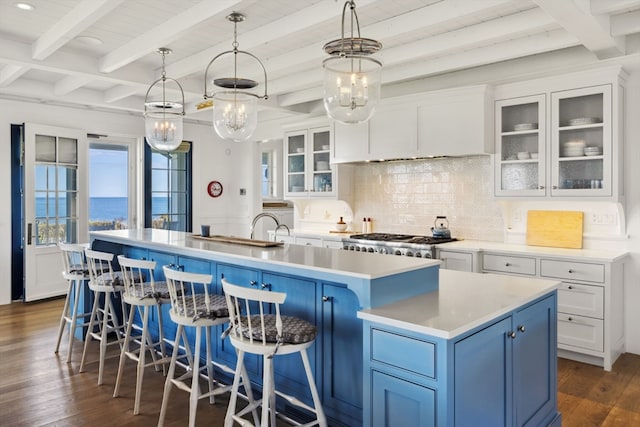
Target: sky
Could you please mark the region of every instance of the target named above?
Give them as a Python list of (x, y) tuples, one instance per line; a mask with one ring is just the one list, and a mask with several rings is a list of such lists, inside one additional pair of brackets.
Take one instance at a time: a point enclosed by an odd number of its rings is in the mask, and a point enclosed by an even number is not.
[(89, 151), (89, 169), (90, 183), (89, 197), (127, 197), (127, 190), (128, 186), (127, 181), (127, 151), (104, 150), (91, 148)]

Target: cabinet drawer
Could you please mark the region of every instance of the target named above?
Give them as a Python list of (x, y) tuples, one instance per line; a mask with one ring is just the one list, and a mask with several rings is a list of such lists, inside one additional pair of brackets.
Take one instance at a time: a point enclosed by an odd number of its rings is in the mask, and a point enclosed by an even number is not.
[(372, 360), (376, 361), (419, 374), (429, 378), (435, 378), (435, 344), (433, 343), (405, 336), (374, 328), (371, 331), (371, 354)]
[(587, 317), (563, 313), (558, 313), (558, 344), (582, 348), (597, 351), (603, 351), (604, 334), (603, 333), (604, 321), (600, 319), (595, 319)]
[(513, 273), (517, 274), (530, 275), (534, 276), (536, 273), (536, 258), (531, 258), (499, 255), (483, 254), (483, 269), (487, 271), (492, 271), (504, 273)]
[(447, 251), (441, 250), (439, 253), (439, 259), (444, 262), (443, 268), (460, 271), (473, 272), (473, 256), (471, 253), (467, 253)]
[(573, 314), (602, 319), (604, 316), (604, 288), (600, 286), (582, 284), (568, 283), (563, 282), (558, 289), (558, 311), (569, 314)]
[(570, 261), (564, 261), (541, 259), (541, 276), (544, 277), (556, 278), (568, 280), (573, 280), (586, 281), (600, 283), (604, 283), (604, 272), (605, 268), (603, 264), (594, 264)]

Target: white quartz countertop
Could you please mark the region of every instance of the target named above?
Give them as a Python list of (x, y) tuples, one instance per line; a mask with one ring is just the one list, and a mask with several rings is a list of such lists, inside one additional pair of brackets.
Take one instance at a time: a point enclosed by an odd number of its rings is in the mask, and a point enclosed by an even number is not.
[[(290, 235), (294, 236), (312, 238), (319, 238), (327, 240), (331, 240), (340, 241), (344, 238), (348, 238), (350, 236), (355, 234), (359, 234), (359, 232), (353, 231), (337, 232), (337, 230), (332, 231), (330, 230), (325, 231), (315, 230), (306, 230), (290, 229)], [(280, 230), (279, 229), (278, 234), (279, 237), (286, 236), (286, 231)], [(271, 237), (274, 233), (274, 230), (269, 230), (268, 232)]]
[(472, 252), (496, 252), (517, 254), (519, 255), (528, 254), (536, 256), (547, 256), (561, 258), (587, 258), (594, 261), (614, 262), (627, 256), (628, 252), (617, 250), (572, 249), (535, 246), (526, 245), (474, 240), (461, 240), (452, 242), (439, 244), (437, 249), (448, 250), (462, 250)]
[(190, 233), (155, 229), (130, 229), (128, 230), (98, 231), (91, 232), (91, 238), (129, 245), (138, 245), (152, 249), (167, 251), (210, 259), (233, 262), (246, 261), (258, 264), (280, 265), (289, 268), (295, 268), (371, 280), (440, 264), (441, 261), (407, 257), (398, 257), (380, 254), (362, 253), (321, 247), (293, 245), (286, 244), (274, 247), (259, 247), (194, 239)]
[(534, 300), (556, 289), (560, 282), (548, 280), (493, 274), (482, 274), (439, 269), (439, 290), (375, 308), (358, 311), (358, 317), (367, 320), (441, 338), (451, 339)]

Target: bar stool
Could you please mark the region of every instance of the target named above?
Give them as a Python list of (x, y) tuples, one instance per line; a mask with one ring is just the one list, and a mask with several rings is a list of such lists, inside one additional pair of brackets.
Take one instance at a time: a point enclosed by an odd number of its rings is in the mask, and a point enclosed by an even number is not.
[[(121, 294), (124, 289), (122, 276), (121, 272), (115, 272), (112, 267), (113, 254), (93, 250), (86, 248), (85, 253), (90, 276), (89, 287), (94, 292), (94, 299), (86, 336), (82, 358), (79, 371), (83, 373), (89, 344), (92, 339), (100, 341), (100, 347), (98, 381), (98, 385), (103, 384), (103, 373), (107, 347), (116, 343), (122, 346), (124, 334), (124, 326), (127, 322), (124, 302), (121, 297), (121, 308), (124, 321), (121, 323), (115, 310), (112, 299), (113, 294)], [(117, 340), (109, 342), (107, 335), (114, 331)], [(97, 333), (92, 330), (96, 324), (100, 327)], [(101, 307), (101, 296), (103, 300)]]
[[(249, 411), (261, 405), (262, 409), (260, 427), (276, 426), (276, 395), (286, 398), (288, 402), (315, 414), (316, 420), (303, 425), (308, 426), (316, 425), (326, 427), (327, 423), (310, 366), (307, 350), (315, 341), (317, 330), (315, 326), (303, 319), (280, 315), (280, 306), (286, 299), (286, 293), (268, 291), (243, 287), (232, 284), (223, 278), (222, 284), (228, 305), (230, 326), (224, 334), (228, 333), (232, 344), (237, 349), (238, 359), (229, 404), (225, 419), (225, 427), (231, 427), (234, 421), (246, 426), (247, 420), (240, 418)], [(307, 405), (296, 398), (275, 390), (273, 363), (273, 356), (292, 354), (296, 352), (300, 353), (312, 396), (314, 407)], [(263, 397), (257, 401), (250, 400), (248, 406), (236, 413), (236, 406), (239, 382), (238, 372), (244, 372), (244, 353), (263, 355)], [(264, 314), (274, 312), (269, 308), (273, 305), (276, 314)]]
[[(233, 375), (234, 371), (225, 366), (212, 361), (211, 332), (211, 326), (220, 325), (228, 322), (228, 310), (224, 296), (208, 293), (208, 287), (212, 279), (212, 275), (178, 271), (164, 266), (163, 269), (169, 290), (171, 302), (170, 317), (178, 325), (175, 342), (168, 374), (166, 380), (158, 426), (163, 426), (171, 390), (173, 386), (190, 393), (189, 404), (189, 426), (195, 426), (198, 399), (209, 397), (210, 403), (215, 403), (214, 396), (229, 391), (231, 387), (217, 383), (214, 378), (214, 367), (217, 367)], [(189, 357), (189, 366), (186, 373), (175, 379), (176, 361), (178, 357), (180, 340), (182, 340), (184, 347), (188, 350), (190, 346), (184, 334), (185, 327), (195, 328), (195, 349), (193, 357)], [(206, 368), (209, 390), (206, 394), (201, 392), (199, 382), (200, 371)], [(200, 351), (203, 328), (206, 342), (206, 362), (204, 366), (200, 367)], [(246, 387), (252, 401), (250, 387)], [(244, 370), (241, 377), (248, 378)], [(190, 385), (186, 382), (190, 378)]]
[[(165, 372), (165, 365), (169, 360), (166, 355), (163, 331), (162, 311), (159, 305), (169, 302), (169, 294), (166, 282), (154, 280), (153, 271), (156, 265), (155, 261), (130, 259), (121, 255), (117, 257), (124, 283), (123, 300), (130, 307), (125, 335), (120, 357), (118, 370), (113, 397), (118, 397), (126, 357), (137, 362), (137, 375), (133, 415), (139, 414), (142, 385), (145, 367), (154, 366), (157, 372), (161, 364)], [(149, 330), (149, 309), (156, 307), (158, 315), (158, 341), (154, 342)], [(139, 336), (131, 335), (134, 328), (134, 317), (136, 309), (141, 310), (142, 327), (135, 325), (136, 329), (140, 332)], [(140, 345), (136, 350), (130, 352), (130, 345), (132, 341)], [(148, 350), (151, 355), (152, 361), (146, 364), (146, 354)], [(156, 357), (159, 352), (160, 358)]]
[[(62, 273), (64, 278), (68, 283), (68, 289), (62, 313), (61, 315), (55, 352), (58, 353), (65, 326), (69, 323), (69, 339), (66, 363), (70, 363), (73, 347), (73, 340), (75, 333), (78, 328), (82, 328), (88, 325), (85, 320), (91, 313), (79, 313), (79, 300), (85, 284), (89, 279), (89, 275), (84, 256), (84, 250), (88, 245), (77, 244), (61, 243), (59, 245), (62, 256), (64, 269)], [(73, 298), (73, 309), (69, 310)]]

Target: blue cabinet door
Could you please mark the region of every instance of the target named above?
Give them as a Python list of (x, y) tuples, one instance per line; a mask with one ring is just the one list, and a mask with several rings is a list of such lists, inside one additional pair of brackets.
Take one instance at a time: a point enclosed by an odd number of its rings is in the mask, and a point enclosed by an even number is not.
[(545, 425), (555, 416), (557, 404), (556, 382), (557, 378), (557, 357), (556, 320), (557, 314), (555, 296), (545, 299), (514, 314), (513, 319), (516, 337), (513, 341), (514, 366), (513, 364), (516, 427)]
[(436, 391), (427, 387), (398, 378), (372, 369), (371, 374), (372, 388), (371, 423), (372, 427), (394, 427), (401, 426), (424, 427), (436, 427)]
[[(222, 294), (221, 278), (224, 278), (235, 285), (244, 286), (257, 286), (259, 278), (259, 271), (223, 264), (217, 264), (216, 269), (215, 291)], [(216, 349), (215, 347), (216, 360), (234, 369), (237, 362), (236, 352), (228, 337), (223, 340), (218, 339)], [(261, 383), (261, 369), (259, 369), (259, 361), (257, 356), (253, 355), (245, 355), (245, 365), (251, 378), (252, 382)], [(221, 334), (227, 326), (218, 328), (218, 333)]]
[[(316, 291), (316, 282), (288, 276), (269, 273), (263, 273), (260, 284), (275, 292), (282, 292), (287, 294), (286, 300), (281, 307), (281, 315), (286, 316), (294, 316), (308, 321), (317, 326), (316, 311), (317, 302)], [(285, 393), (295, 395), (307, 404), (313, 404), (301, 356), (297, 353), (274, 357), (275, 384), (277, 388)], [(307, 351), (314, 376), (316, 371), (316, 353), (317, 343), (314, 343)], [(316, 383), (320, 382), (316, 378)]]
[(363, 328), (362, 321), (353, 315), (360, 309), (357, 297), (352, 291), (343, 286), (325, 283), (321, 286), (323, 291), (321, 296), (322, 318), (322, 383), (321, 390), (324, 408), (328, 416), (344, 419), (346, 415), (352, 419), (344, 422), (349, 425), (358, 425), (362, 423), (363, 394), (363, 372), (362, 368), (363, 340)]
[(136, 247), (128, 246), (124, 246), (123, 249), (123, 255), (128, 258), (141, 260), (144, 259), (148, 259), (148, 253), (149, 251), (145, 248)]
[(493, 427), (512, 426), (512, 405), (512, 378), (510, 373), (512, 368), (512, 339), (507, 336), (511, 332), (512, 318), (508, 317), (485, 328), (455, 343), (454, 348), (454, 370), (448, 372), (454, 376), (454, 399), (453, 406), (455, 427), (467, 427), (489, 426)]

